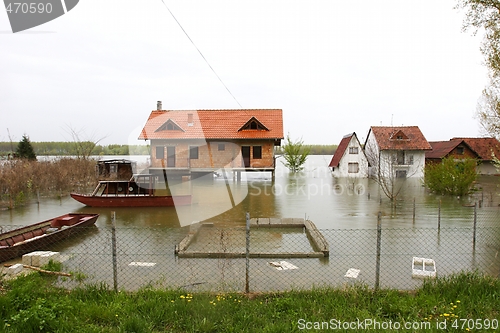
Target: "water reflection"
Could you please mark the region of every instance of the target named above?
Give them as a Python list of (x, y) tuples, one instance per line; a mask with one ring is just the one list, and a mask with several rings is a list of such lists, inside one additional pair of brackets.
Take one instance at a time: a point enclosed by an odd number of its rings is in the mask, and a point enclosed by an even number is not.
[(387, 198), (376, 183), (367, 179), (351, 180), (333, 178), (327, 166), (328, 156), (310, 156), (303, 172), (291, 175), (284, 166), (278, 163), (275, 182), (271, 181), (269, 174), (249, 173), (243, 174), (241, 182), (235, 181), (232, 174), (228, 173), (226, 178), (205, 177), (176, 185), (184, 192), (189, 189), (193, 197), (193, 205), (174, 208), (170, 207), (156, 208), (92, 208), (86, 207), (68, 197), (57, 199), (44, 199), (39, 205), (33, 204), (11, 210), (0, 211), (0, 224), (21, 225), (29, 224), (73, 211), (94, 212), (102, 214), (96, 225), (109, 225), (111, 211), (117, 211), (117, 225), (122, 226), (152, 227), (157, 226), (180, 228), (198, 221), (208, 221), (225, 225), (241, 225), (245, 223), (245, 213), (249, 211), (252, 217), (292, 217), (309, 218), (321, 229), (375, 228), (378, 211), (382, 212), (384, 227), (437, 227), (439, 213), (441, 226), (472, 226), (474, 208), (469, 206), (478, 200), (482, 200), (483, 205), (498, 207), (497, 179), (493, 177), (482, 179), (481, 190), (474, 195), (462, 198), (438, 196), (428, 193), (419, 180), (407, 179), (394, 203)]

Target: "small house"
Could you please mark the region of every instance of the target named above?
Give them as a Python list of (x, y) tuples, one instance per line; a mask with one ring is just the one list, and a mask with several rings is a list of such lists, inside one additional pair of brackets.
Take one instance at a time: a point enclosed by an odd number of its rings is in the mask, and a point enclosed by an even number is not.
[(465, 143), (476, 153), (478, 157), (480, 162), (477, 169), (478, 174), (485, 175), (494, 175), (499, 174), (494, 162), (494, 158), (500, 159), (500, 142), (496, 138), (490, 137), (486, 137), (482, 138), (454, 138), (449, 141), (457, 140), (461, 140)]
[(275, 165), (274, 147), (281, 145), (283, 137), (282, 109), (237, 109), (215, 110), (162, 110), (160, 101), (157, 110), (152, 111), (138, 139), (150, 141), (151, 157), (150, 173), (155, 174), (163, 173), (184, 175), (203, 174), (211, 173), (222, 168), (230, 168), (238, 174), (242, 171), (271, 171), (274, 175)]
[(329, 165), (332, 171), (334, 177), (363, 178), (368, 177), (368, 162), (363, 149), (355, 133), (354, 132), (343, 137), (336, 150)]
[(420, 130), (418, 126), (372, 126), (369, 131), (364, 147), (366, 156), (370, 165), (370, 174), (387, 177), (405, 178), (410, 177), (422, 178), (424, 174), (425, 158), (425, 153), (433, 149)]
[(448, 141), (437, 141), (429, 142), (432, 148), (432, 150), (426, 152), (425, 156), (427, 165), (428, 164), (440, 163), (444, 158), (452, 158), (455, 160), (462, 160), (467, 158), (478, 159), (479, 157), (477, 153), (462, 139), (455, 138)]

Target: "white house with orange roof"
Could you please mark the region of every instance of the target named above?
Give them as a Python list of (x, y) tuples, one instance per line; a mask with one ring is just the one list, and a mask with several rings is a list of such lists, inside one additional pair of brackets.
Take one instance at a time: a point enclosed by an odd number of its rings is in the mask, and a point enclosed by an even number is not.
[(432, 150), (431, 146), (417, 126), (372, 126), (369, 131), (364, 147), (367, 158), (370, 165), (372, 175), (384, 175), (384, 177), (396, 177), (400, 178), (415, 177), (421, 178), (424, 176), (425, 158), (425, 152)]
[(195, 173), (204, 174), (223, 168), (230, 168), (236, 171), (270, 171), (274, 173), (275, 167), (274, 146), (280, 146), (283, 138), (283, 121), (281, 109), (236, 109), (214, 110), (163, 110), (159, 101), (156, 109), (152, 111), (138, 139), (150, 141), (151, 153), (150, 173), (167, 172), (171, 175), (177, 173), (182, 175)]

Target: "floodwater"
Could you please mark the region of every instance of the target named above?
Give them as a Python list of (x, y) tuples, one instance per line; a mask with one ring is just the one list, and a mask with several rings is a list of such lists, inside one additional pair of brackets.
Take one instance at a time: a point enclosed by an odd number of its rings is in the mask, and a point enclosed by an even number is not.
[[(275, 181), (271, 182), (271, 173), (243, 173), (241, 182), (235, 181), (232, 172), (218, 172), (217, 176), (170, 184), (174, 193), (193, 193), (193, 202), (190, 206), (158, 208), (96, 208), (86, 207), (67, 196), (58, 199), (50, 198), (11, 210), (0, 211), (0, 227), (7, 228), (37, 222), (70, 212), (94, 212), (100, 214), (96, 227), (77, 238), (59, 245), (55, 249), (66, 255), (68, 268), (85, 272), (95, 280), (113, 285), (111, 228), (113, 211), (115, 216), (118, 264), (118, 287), (133, 289), (153, 281), (159, 284), (242, 290), (245, 280), (245, 259), (178, 259), (174, 254), (174, 248), (189, 232), (191, 224), (201, 221), (214, 223), (215, 237), (203, 237), (192, 245), (198, 250), (225, 242), (224, 237), (244, 237), (245, 215), (248, 211), (251, 217), (294, 217), (310, 219), (322, 231), (330, 246), (330, 257), (323, 259), (276, 259), (289, 261), (299, 268), (288, 271), (278, 271), (268, 264), (274, 259), (251, 259), (251, 286), (256, 290), (283, 289), (323, 284), (345, 283), (344, 272), (354, 266), (361, 269), (361, 281), (373, 285), (376, 278), (377, 215), (381, 212), (382, 241), (379, 279), (382, 286), (410, 288), (420, 283), (411, 278), (411, 256), (429, 257), (436, 259), (438, 272), (450, 273), (464, 269), (481, 269), (492, 275), (500, 274), (499, 252), (500, 248), (499, 199), (496, 177), (481, 178), (474, 195), (462, 198), (438, 196), (428, 193), (419, 180), (407, 179), (395, 203), (387, 199), (374, 181), (364, 179), (352, 181), (333, 178), (327, 166), (332, 156), (310, 156), (302, 173), (293, 175), (282, 165), (279, 157)], [(255, 252), (272, 249), (280, 252), (309, 252), (307, 237), (301, 230), (277, 230), (251, 232)], [(130, 266), (131, 263), (154, 263), (154, 266)], [(481, 208), (470, 207), (480, 201)], [(474, 219), (478, 230), (474, 233)], [(472, 248), (474, 236), (478, 240)]]

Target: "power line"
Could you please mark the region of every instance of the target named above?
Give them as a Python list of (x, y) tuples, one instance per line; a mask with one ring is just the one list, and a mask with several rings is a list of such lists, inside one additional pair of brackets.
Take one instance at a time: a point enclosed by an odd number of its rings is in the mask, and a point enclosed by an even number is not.
[(200, 50), (194, 42), (190, 37), (183, 27), (163, 0), (161, 0), (164, 6), (166, 7), (170, 14), (179, 26), (189, 40), (196, 49), (206, 63), (221, 83), (236, 102), (240, 107), (240, 108), (244, 108), (241, 105), (222, 80), (213, 68)]

